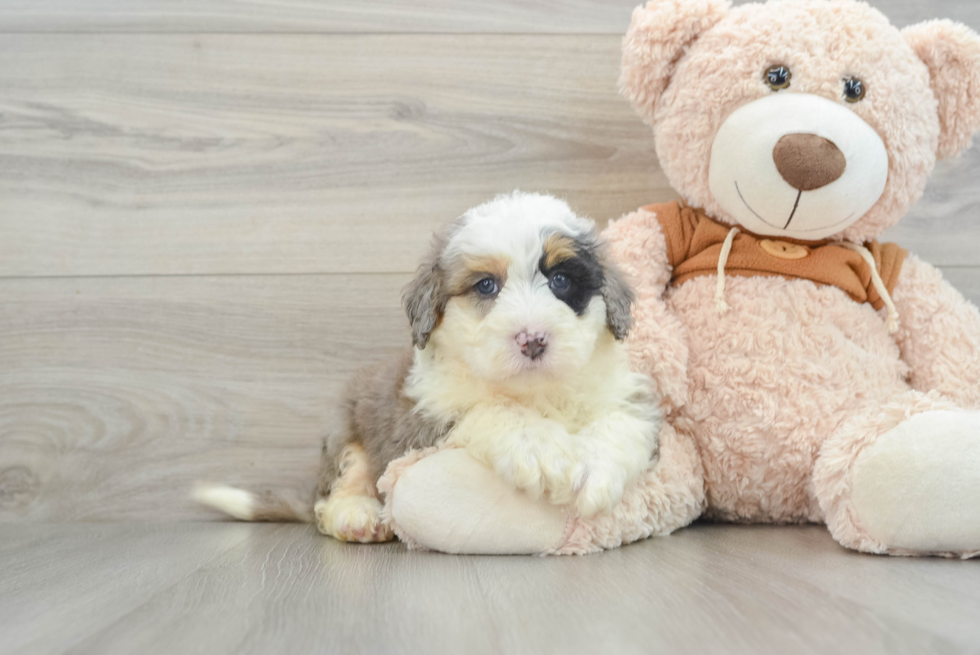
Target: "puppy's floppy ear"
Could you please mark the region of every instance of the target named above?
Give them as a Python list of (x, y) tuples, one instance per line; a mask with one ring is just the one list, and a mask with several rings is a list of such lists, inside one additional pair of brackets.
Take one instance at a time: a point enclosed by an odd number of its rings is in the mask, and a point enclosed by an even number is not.
[(945, 20), (935, 20), (910, 26), (901, 31), (905, 39), (929, 70), (931, 87), (939, 103), (939, 114), (941, 130), (937, 155), (941, 160), (955, 156), (970, 146), (974, 134), (980, 127), (980, 36), (964, 25)]
[(423, 264), (420, 268), (415, 278), (405, 289), (403, 295), (403, 304), (411, 326), (413, 344), (420, 349), (424, 349), (432, 332), (441, 320), (447, 301), (442, 290), (443, 284), (443, 273), (436, 262)]
[(635, 298), (634, 292), (616, 265), (612, 263), (607, 254), (603, 252), (602, 256), (603, 268), (603, 284), (601, 292), (606, 306), (607, 318), (607, 326), (617, 340), (624, 340), (632, 326), (632, 308)]
[(420, 349), (424, 349), (432, 332), (438, 325), (442, 318), (449, 297), (446, 285), (446, 277), (440, 261), (444, 249), (452, 230), (458, 225), (461, 219), (458, 219), (449, 229), (435, 236), (430, 253), (420, 266), (414, 279), (406, 287), (403, 292), (403, 304), (411, 326), (413, 344)]
[(659, 100), (669, 84), (677, 63), (692, 42), (722, 19), (730, 7), (730, 0), (650, 0), (645, 7), (636, 7), (622, 47), (622, 67), (619, 82), (621, 93), (631, 101), (634, 107), (647, 123), (651, 124)]

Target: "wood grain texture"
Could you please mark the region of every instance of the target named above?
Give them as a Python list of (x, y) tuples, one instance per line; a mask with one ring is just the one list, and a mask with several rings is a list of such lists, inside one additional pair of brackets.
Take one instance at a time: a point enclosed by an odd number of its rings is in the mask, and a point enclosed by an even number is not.
[[(834, 543), (823, 527), (693, 526), (668, 538), (648, 540), (616, 551), (584, 557), (462, 557), (407, 551), (402, 544), (371, 546), (342, 544), (319, 536), (308, 526), (183, 523), (147, 525), (0, 526), (0, 589), (0, 626), (3, 653), (269, 653), (567, 653), (864, 653), (975, 653), (980, 634), (980, 570), (973, 562), (884, 558), (852, 553)], [(34, 540), (3, 546), (28, 534)]]
[(148, 32), (345, 33), (588, 33), (617, 34), (626, 30), (632, 10), (640, 0), (564, 0), (560, 2), (528, 2), (524, 0), (497, 0), (493, 2), (474, 0), (423, 0), (410, 3), (398, 0), (360, 0), (353, 2), (334, 0), (6, 0), (0, 7), (0, 32)]
[(980, 144), (976, 143), (958, 159), (939, 162), (923, 197), (900, 223), (886, 232), (883, 239), (895, 241), (929, 262), (938, 265), (963, 267), (980, 265), (980, 186)]
[[(3, 128), (0, 138), (0, 276), (410, 272), (432, 229), (497, 193), (517, 188), (548, 191), (566, 197), (575, 209), (602, 222), (644, 204), (675, 198), (653, 155), (652, 135), (615, 91), (620, 39), (610, 36), (378, 36), (0, 35)], [(980, 171), (980, 148), (974, 147), (960, 160), (945, 163), (934, 177), (925, 197), (890, 235), (937, 265), (978, 265), (980, 186), (972, 183)]]
[(0, 653), (59, 653), (87, 637), (98, 633), (250, 536), (251, 532), (246, 525), (227, 524), (219, 530), (207, 531), (199, 524), (142, 524), (89, 525), (72, 529), (56, 525), (0, 526)]
[(673, 197), (655, 162), (650, 133), (616, 92), (620, 38), (613, 36), (438, 36), (0, 35), (1, 86), (0, 188), (0, 276), (296, 273), (413, 271), (433, 229), (497, 194), (519, 188), (547, 191), (566, 197), (580, 212), (602, 220), (655, 200)]
[[(409, 3), (393, 0), (361, 0), (355, 3), (336, 0), (6, 0), (0, 7), (0, 32), (226, 32), (360, 33), (371, 32), (582, 33), (620, 34), (625, 31), (633, 7), (643, 4), (642, 0), (565, 0), (561, 2), (528, 2), (524, 0), (499, 0), (491, 3), (474, 0), (426, 0)], [(949, 18), (975, 25), (980, 24), (980, 5), (969, 0), (873, 0), (869, 3), (885, 12), (894, 23), (901, 26), (938, 17)], [(733, 4), (745, 4), (751, 0), (736, 0)]]
[(348, 376), (359, 367), (394, 353), (408, 344), (407, 322), (400, 308), (399, 293), (408, 276), (367, 275), (352, 277), (338, 276), (114, 278), (0, 280), (0, 459), (0, 520), (70, 521), (123, 519), (155, 520), (217, 517), (192, 503), (188, 495), (194, 480), (226, 481), (258, 488), (267, 485), (312, 489), (322, 436), (333, 425), (334, 405)]

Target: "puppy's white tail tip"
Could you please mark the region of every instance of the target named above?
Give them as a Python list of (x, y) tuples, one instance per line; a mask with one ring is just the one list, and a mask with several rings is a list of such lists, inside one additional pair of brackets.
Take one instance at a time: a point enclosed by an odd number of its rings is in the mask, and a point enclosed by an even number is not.
[(245, 490), (224, 485), (199, 482), (195, 484), (192, 494), (193, 498), (197, 502), (225, 513), (237, 519), (245, 521), (255, 521), (255, 512), (257, 504), (257, 496)]
[(206, 483), (196, 483), (192, 495), (196, 501), (243, 521), (283, 522), (299, 522), (312, 523), (314, 519), (312, 503), (312, 490), (305, 495), (293, 490), (268, 490), (256, 493), (225, 485)]

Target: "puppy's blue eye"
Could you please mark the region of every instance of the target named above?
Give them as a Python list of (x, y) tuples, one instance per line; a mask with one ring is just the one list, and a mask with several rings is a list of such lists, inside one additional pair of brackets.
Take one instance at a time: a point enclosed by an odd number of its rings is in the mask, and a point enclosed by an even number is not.
[(562, 291), (569, 288), (571, 281), (565, 274), (557, 273), (550, 279), (550, 287), (555, 291)]
[(478, 293), (489, 296), (497, 292), (498, 288), (496, 281), (492, 278), (484, 278), (474, 286)]

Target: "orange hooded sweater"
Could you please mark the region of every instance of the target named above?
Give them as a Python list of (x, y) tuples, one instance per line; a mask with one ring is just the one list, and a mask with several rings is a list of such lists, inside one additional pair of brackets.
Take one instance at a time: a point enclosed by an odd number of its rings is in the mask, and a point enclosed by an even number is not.
[[(789, 279), (809, 280), (819, 285), (837, 286), (858, 303), (869, 303), (877, 310), (886, 304), (875, 288), (870, 267), (859, 253), (838, 243), (827, 240), (815, 242), (761, 237), (741, 230), (734, 238), (724, 269), (726, 275), (749, 277), (756, 276), (779, 276)], [(698, 210), (672, 202), (643, 207), (656, 215), (666, 240), (669, 261), (673, 269), (671, 284), (678, 286), (695, 277), (716, 274), (724, 243), (732, 227), (714, 221)], [(894, 290), (903, 264), (908, 252), (896, 244), (871, 241), (863, 245), (871, 252), (882, 281), (889, 294)]]

